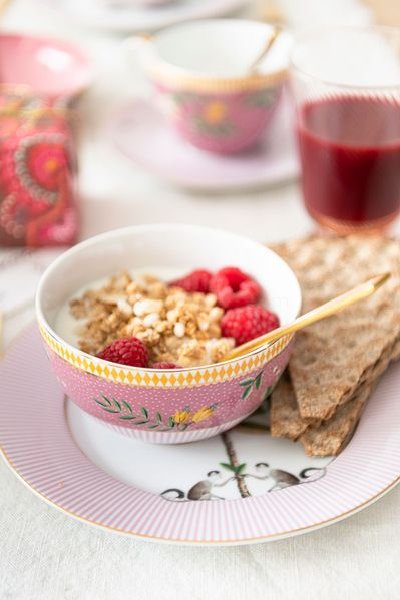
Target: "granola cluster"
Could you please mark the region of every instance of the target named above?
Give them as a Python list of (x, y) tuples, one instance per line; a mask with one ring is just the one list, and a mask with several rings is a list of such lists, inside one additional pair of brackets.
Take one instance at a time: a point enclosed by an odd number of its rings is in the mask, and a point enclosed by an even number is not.
[(129, 273), (124, 272), (110, 278), (104, 286), (98, 289), (89, 289), (80, 297), (70, 301), (70, 312), (74, 318), (81, 321), (78, 332), (78, 346), (82, 351), (95, 355), (114, 341), (121, 338), (134, 336), (142, 341), (147, 346), (150, 356), (150, 364), (157, 362), (173, 362), (184, 368), (219, 362), (235, 346), (235, 340), (222, 337), (220, 323), (225, 311), (217, 305), (217, 297), (214, 293), (191, 292), (168, 284), (151, 275), (146, 275), (133, 279)]

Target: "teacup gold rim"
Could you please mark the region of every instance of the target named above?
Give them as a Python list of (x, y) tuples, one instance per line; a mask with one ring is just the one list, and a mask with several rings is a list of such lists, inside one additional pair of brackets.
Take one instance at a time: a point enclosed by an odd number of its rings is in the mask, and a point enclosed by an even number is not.
[[(175, 88), (183, 87), (189, 91), (210, 92), (216, 92), (239, 91), (249, 89), (258, 89), (282, 82), (288, 78), (289, 72), (290, 56), (287, 55), (281, 66), (265, 72), (250, 69), (239, 76), (231, 77), (218, 76), (177, 65), (165, 58), (155, 49), (147, 59), (143, 66), (148, 75), (155, 80), (159, 80), (168, 85)], [(258, 26), (263, 26), (272, 33), (275, 27), (271, 24), (253, 19), (226, 19), (218, 19), (219, 23), (226, 21), (230, 23), (235, 20)], [(144, 33), (134, 37), (147, 46), (157, 39), (157, 34)], [(185, 23), (179, 23), (161, 32), (161, 37), (164, 32), (185, 27)], [(291, 37), (288, 31), (282, 29), (280, 36)], [(215, 19), (202, 19), (195, 24), (211, 22)]]
[(218, 78), (205, 75), (196, 74), (181, 68), (159, 60), (156, 64), (148, 68), (148, 73), (155, 84), (163, 84), (175, 90), (184, 90), (203, 93), (207, 92), (214, 93), (219, 93), (250, 90), (255, 90), (280, 84), (284, 82), (288, 76), (288, 68), (284, 68), (268, 74), (255, 74), (247, 76), (235, 78)]

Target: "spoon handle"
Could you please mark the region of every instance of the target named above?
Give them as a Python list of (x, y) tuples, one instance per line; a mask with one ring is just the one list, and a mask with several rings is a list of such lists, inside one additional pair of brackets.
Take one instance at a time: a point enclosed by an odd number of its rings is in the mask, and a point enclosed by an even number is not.
[(249, 69), (250, 72), (254, 72), (257, 68), (259, 64), (269, 51), (275, 42), (277, 38), (281, 31), (280, 27), (275, 27), (272, 33), (268, 39), (262, 50), (253, 61), (250, 66)]
[(224, 357), (224, 361), (239, 357), (252, 351), (260, 348), (282, 337), (293, 333), (330, 316), (334, 315), (347, 307), (372, 294), (384, 283), (389, 279), (391, 273), (385, 273), (376, 276), (367, 281), (336, 297), (324, 304), (299, 317), (292, 323), (273, 330), (268, 333), (235, 348)]

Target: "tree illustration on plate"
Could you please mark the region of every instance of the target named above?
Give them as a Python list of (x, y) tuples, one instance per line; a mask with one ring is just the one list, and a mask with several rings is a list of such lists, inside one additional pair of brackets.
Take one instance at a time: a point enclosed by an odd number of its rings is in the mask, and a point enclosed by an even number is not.
[(249, 497), (250, 495), (245, 479), (244, 471), (246, 468), (246, 463), (240, 463), (237, 456), (232, 440), (228, 433), (224, 432), (221, 436), (229, 459), (229, 463), (220, 463), (221, 466), (234, 474), (234, 477), (237, 483), (238, 489), (241, 496), (243, 498)]

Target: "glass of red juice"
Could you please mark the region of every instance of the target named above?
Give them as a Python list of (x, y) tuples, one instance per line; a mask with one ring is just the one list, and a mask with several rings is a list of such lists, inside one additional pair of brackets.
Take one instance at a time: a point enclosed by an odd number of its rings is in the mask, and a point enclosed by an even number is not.
[(297, 131), (302, 170), (302, 190), (306, 208), (319, 225), (340, 234), (355, 232), (382, 232), (396, 219), (400, 211), (400, 29), (387, 27), (366, 27), (362, 28), (328, 28), (309, 34), (298, 40), (293, 52), (291, 74), (297, 109)]

